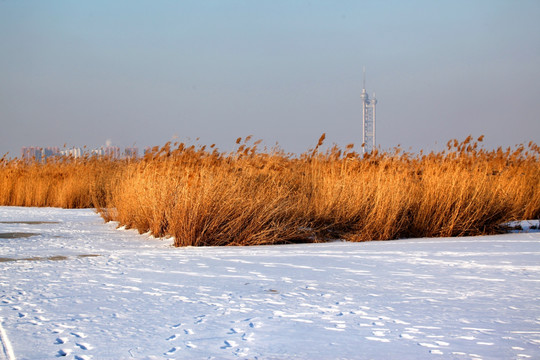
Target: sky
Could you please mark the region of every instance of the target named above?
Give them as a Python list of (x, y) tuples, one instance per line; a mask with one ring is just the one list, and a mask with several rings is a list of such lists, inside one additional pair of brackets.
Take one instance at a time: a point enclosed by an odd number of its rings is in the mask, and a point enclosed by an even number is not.
[(362, 144), (362, 68), (366, 67), (366, 91), (377, 96), (377, 144), (383, 151), (398, 146), (415, 151), (440, 149), (451, 139), (485, 135), (484, 146), (490, 148), (540, 141), (540, 0), (372, 1), (305, 1), (299, 0), (119, 1), (0, 0), (0, 155), (20, 156), (21, 146), (87, 146), (92, 148), (111, 143), (121, 147), (162, 145), (169, 141), (217, 145), (224, 152), (234, 148), (236, 138), (250, 135), (272, 148), (277, 142), (283, 150), (299, 154), (315, 146), (320, 135), (326, 133), (326, 144)]

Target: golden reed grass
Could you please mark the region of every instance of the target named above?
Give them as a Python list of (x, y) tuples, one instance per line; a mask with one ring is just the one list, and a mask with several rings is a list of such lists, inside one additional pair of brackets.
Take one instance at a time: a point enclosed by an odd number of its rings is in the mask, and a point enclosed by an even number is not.
[(69, 208), (86, 208), (104, 205), (106, 201), (106, 196), (110, 188), (110, 182), (121, 166), (120, 162), (105, 159), (89, 158), (75, 159), (71, 157), (61, 157), (49, 159), (45, 162), (22, 160), (7, 160), (3, 157), (0, 161), (0, 204), (11, 206), (29, 206), (42, 207), (47, 206)]
[(213, 148), (166, 144), (163, 148), (155, 148), (140, 160), (82, 159), (58, 159), (43, 163), (4, 159), (0, 161), (0, 204), (26, 206), (95, 207), (105, 219), (158, 236), (174, 236), (176, 246), (252, 245), (322, 241), (340, 237), (352, 241), (384, 240), (411, 237), (441, 237), (488, 234), (503, 231), (501, 224), (515, 220), (540, 218), (540, 148), (534, 143), (510, 149), (484, 150), (470, 137), (463, 142), (449, 141), (447, 150), (436, 153), (413, 155), (396, 150), (363, 156), (353, 151), (352, 144), (343, 149), (334, 148), (321, 152), (324, 134), (315, 148), (297, 157), (277, 150), (258, 152), (258, 141), (250, 145), (250, 138), (237, 140), (238, 150), (232, 153), (222, 153)]

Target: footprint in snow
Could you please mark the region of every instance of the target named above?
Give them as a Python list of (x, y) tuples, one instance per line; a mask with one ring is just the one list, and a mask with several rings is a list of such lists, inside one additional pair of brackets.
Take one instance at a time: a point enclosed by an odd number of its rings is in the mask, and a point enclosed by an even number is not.
[(71, 349), (62, 349), (58, 351), (56, 357), (65, 357), (70, 355), (72, 351)]
[(66, 337), (59, 337), (55, 340), (55, 344), (65, 344), (68, 340), (68, 338)]
[(240, 348), (242, 349), (238, 349), (233, 353), (237, 356), (239, 356), (244, 357), (249, 355), (249, 348)]
[(89, 360), (93, 357), (89, 356), (81, 355), (78, 355), (74, 356), (74, 359), (77, 360)]
[(221, 349), (226, 349), (234, 347), (238, 345), (235, 341), (230, 340), (226, 340), (225, 342), (224, 340), (224, 346), (221, 347)]
[(262, 323), (256, 322), (250, 322), (249, 325), (250, 328), (260, 328), (262, 325)]
[(178, 334), (174, 334), (170, 336), (165, 340), (170, 341), (176, 339), (178, 336)]
[(207, 315), (201, 315), (194, 318), (196, 319), (195, 324), (199, 324), (204, 322), (206, 321), (205, 316)]
[(180, 349), (176, 347), (174, 347), (172, 348), (163, 354), (166, 355), (171, 355), (178, 351)]
[(77, 338), (86, 338), (86, 335), (84, 333), (78, 332), (72, 332), (71, 335), (75, 336)]
[(90, 344), (86, 343), (76, 343), (76, 347), (77, 345), (80, 349), (85, 350), (91, 350), (93, 348)]

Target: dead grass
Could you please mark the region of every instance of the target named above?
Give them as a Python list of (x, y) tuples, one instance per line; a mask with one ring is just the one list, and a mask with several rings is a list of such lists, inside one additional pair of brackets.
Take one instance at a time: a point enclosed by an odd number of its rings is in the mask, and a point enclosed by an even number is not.
[(463, 142), (451, 141), (444, 152), (415, 155), (394, 151), (361, 156), (350, 146), (344, 149), (333, 148), (325, 152), (320, 151), (324, 136), (316, 147), (297, 158), (277, 150), (258, 152), (257, 143), (250, 144), (250, 139), (238, 140), (238, 150), (233, 153), (221, 153), (213, 148), (166, 144), (137, 161), (119, 161), (91, 158), (82, 160), (62, 159), (45, 164), (3, 160), (0, 164), (0, 204), (26, 206), (96, 207), (104, 218), (158, 236), (174, 236), (176, 246), (251, 245), (322, 241), (334, 238), (344, 238), (351, 241), (385, 240), (409, 237), (439, 237), (488, 234), (502, 231), (500, 224), (514, 220), (540, 218), (540, 186), (539, 147), (532, 143), (512, 149), (485, 151), (470, 137)]

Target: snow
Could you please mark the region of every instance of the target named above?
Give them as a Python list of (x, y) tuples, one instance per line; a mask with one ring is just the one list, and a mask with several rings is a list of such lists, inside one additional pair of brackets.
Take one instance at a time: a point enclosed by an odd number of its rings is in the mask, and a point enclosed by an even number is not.
[[(0, 359), (45, 359), (49, 358), (90, 359), (165, 359), (169, 358), (210, 359), (361, 359), (384, 358), (415, 359), (515, 359), (540, 358), (540, 233), (531, 231), (494, 236), (467, 238), (418, 239), (362, 243), (335, 242), (331, 243), (251, 247), (171, 248), (171, 240), (157, 239), (128, 230), (119, 230), (114, 223), (105, 224), (93, 210), (70, 210), (51, 208), (0, 207)], [(26, 237), (16, 237), (15, 233), (26, 233)]]

